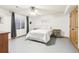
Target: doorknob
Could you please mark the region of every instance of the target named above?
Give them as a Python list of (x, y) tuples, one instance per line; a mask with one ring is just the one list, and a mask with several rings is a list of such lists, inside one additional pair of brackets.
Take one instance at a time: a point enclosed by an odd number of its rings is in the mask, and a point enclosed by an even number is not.
[(74, 30), (73, 28), (72, 30)]

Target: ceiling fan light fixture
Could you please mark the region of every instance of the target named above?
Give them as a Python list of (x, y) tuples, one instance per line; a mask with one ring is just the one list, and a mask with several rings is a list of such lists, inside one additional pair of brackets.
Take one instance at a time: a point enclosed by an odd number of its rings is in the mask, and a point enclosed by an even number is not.
[(38, 12), (35, 7), (31, 6), (33, 7), (30, 7), (30, 15), (36, 15)]
[(30, 15), (36, 15), (36, 13), (34, 12), (30, 12)]

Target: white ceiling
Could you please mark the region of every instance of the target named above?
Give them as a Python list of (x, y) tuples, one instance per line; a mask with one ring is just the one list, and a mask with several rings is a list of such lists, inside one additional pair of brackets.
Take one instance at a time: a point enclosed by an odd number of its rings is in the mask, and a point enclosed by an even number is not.
[[(67, 5), (34, 5), (34, 6), (40, 14), (44, 15), (47, 14), (60, 14), (58, 13), (64, 14), (65, 11), (67, 7)], [(29, 5), (16, 5), (18, 6), (14, 5), (0, 5), (0, 8), (3, 8), (10, 11), (13, 11), (20, 14), (27, 15), (28, 15), (28, 10), (29, 10), (31, 6)]]

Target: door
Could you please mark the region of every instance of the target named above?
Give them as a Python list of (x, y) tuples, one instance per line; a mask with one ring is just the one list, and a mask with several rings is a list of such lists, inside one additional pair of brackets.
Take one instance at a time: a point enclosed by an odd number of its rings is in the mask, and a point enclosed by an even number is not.
[(77, 7), (73, 10), (72, 11), (70, 15), (70, 38), (73, 44), (77, 49), (78, 47), (78, 14)]

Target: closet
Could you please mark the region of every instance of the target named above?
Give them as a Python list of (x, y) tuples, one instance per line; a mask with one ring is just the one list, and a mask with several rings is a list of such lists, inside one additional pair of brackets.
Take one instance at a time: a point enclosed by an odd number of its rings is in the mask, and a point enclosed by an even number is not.
[(78, 6), (77, 6), (74, 8), (73, 9), (70, 14), (70, 41), (71, 39), (73, 46), (74, 44), (74, 47), (78, 49)]

